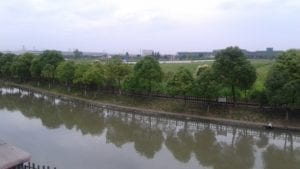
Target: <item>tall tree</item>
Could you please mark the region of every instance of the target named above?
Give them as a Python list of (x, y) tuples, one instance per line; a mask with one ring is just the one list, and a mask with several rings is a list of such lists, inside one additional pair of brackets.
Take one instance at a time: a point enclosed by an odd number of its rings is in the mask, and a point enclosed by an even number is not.
[(89, 68), (84, 75), (86, 77), (84, 77), (88, 83), (96, 86), (97, 87), (98, 87), (103, 85), (105, 80), (105, 75), (104, 66), (100, 63), (93, 63), (91, 67), (89, 67)]
[(41, 55), (41, 60), (43, 64), (43, 68), (46, 64), (48, 64), (52, 65), (56, 68), (60, 62), (64, 61), (64, 58), (61, 52), (59, 51), (51, 50), (48, 50), (44, 51)]
[(89, 82), (86, 77), (86, 73), (87, 71), (91, 66), (91, 64), (85, 63), (78, 63), (80, 64), (76, 64), (75, 68), (74, 75), (73, 83), (76, 84), (81, 85), (83, 86), (85, 91), (85, 96), (87, 92), (87, 88), (89, 84)]
[(235, 104), (236, 102), (236, 95), (237, 89), (243, 89), (245, 90), (250, 88), (254, 83), (256, 79), (256, 71), (255, 69), (247, 59), (242, 50), (237, 47), (229, 47), (217, 53), (215, 62), (214, 62), (212, 67), (214, 71), (218, 77), (219, 82), (225, 86), (230, 87), (231, 89), (232, 97)]
[(218, 81), (217, 79), (217, 75), (213, 72), (212, 68), (208, 66), (198, 67), (196, 74), (196, 81), (197, 95), (201, 97), (211, 99), (216, 99), (219, 95), (220, 97), (220, 91), (222, 87)]
[(17, 78), (22, 81), (22, 80), (26, 80), (31, 78), (30, 67), (31, 67), (31, 63), (35, 55), (30, 53), (26, 53), (22, 55), (17, 57), (14, 59), (12, 64), (10, 68), (10, 70), (12, 74), (15, 78)]
[(163, 73), (159, 64), (159, 62), (152, 57), (148, 56), (146, 56), (134, 66), (134, 70), (133, 75), (131, 80), (135, 81), (133, 84), (137, 85), (135, 86), (131, 86), (133, 87), (139, 90), (139, 91), (146, 92), (150, 95), (153, 90), (153, 86), (155, 86), (162, 81)]
[(41, 76), (46, 79), (48, 80), (48, 86), (50, 89), (51, 85), (51, 81), (52, 83), (55, 77), (55, 69), (54, 65), (46, 64), (44, 68), (42, 69)]
[(194, 84), (194, 79), (191, 72), (189, 70), (182, 67), (179, 68), (179, 69), (167, 83), (167, 87), (169, 91), (170, 94), (175, 95), (180, 95), (184, 96), (185, 99), (187, 95), (191, 95), (193, 94)]
[(294, 51), (293, 49), (282, 54), (277, 58), (275, 63), (272, 67), (269, 73), (265, 84), (266, 86), (267, 97), (272, 104), (279, 105), (285, 105), (291, 108), (296, 107), (300, 107), (300, 52)]
[(62, 62), (57, 66), (56, 71), (56, 76), (58, 80), (64, 83), (65, 83), (68, 88), (68, 91), (70, 91), (70, 87), (71, 83), (72, 82), (74, 78), (74, 74), (75, 68), (74, 62), (70, 61), (65, 61), (63, 62)]
[(43, 67), (44, 69), (47, 64), (49, 65), (52, 65), (56, 70), (56, 68), (60, 62), (64, 61), (64, 59), (61, 53), (61, 52), (53, 50), (45, 50), (40, 56), (36, 57), (32, 60), (31, 67), (30, 69), (32, 77), (35, 78), (38, 82), (38, 86), (39, 84), (39, 82), (42, 77), (42, 73)]
[(8, 53), (9, 54), (3, 54), (0, 58), (0, 71), (1, 77), (10, 78), (11, 76), (11, 70), (10, 68), (13, 63), (13, 62), (16, 57), (16, 55)]
[(121, 93), (121, 83), (124, 79), (130, 72), (131, 71), (131, 67), (127, 64), (123, 63), (121, 59), (117, 57), (114, 57), (111, 59), (106, 63), (107, 79), (113, 87), (117, 87), (119, 90), (120, 95)]
[(74, 58), (77, 59), (82, 57), (83, 55), (83, 53), (77, 49), (76, 48), (73, 52)]

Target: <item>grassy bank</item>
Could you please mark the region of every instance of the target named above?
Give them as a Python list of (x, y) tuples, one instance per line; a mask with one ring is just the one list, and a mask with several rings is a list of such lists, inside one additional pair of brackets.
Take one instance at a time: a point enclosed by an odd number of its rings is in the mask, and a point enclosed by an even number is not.
[(68, 96), (85, 99), (104, 104), (129, 107), (136, 108), (144, 110), (149, 110), (155, 112), (168, 112), (181, 114), (185, 115), (189, 115), (200, 116), (210, 118), (218, 118), (232, 120), (238, 120), (243, 121), (265, 123), (271, 121), (275, 124), (282, 125), (288, 124), (294, 126), (298, 126), (299, 123), (296, 121), (290, 121), (288, 122), (284, 120), (285, 115), (284, 112), (275, 112), (265, 111), (261, 109), (255, 108), (246, 108), (218, 106), (208, 106), (204, 104), (197, 103), (191, 102), (184, 103), (184, 101), (175, 100), (171, 99), (164, 99), (144, 97), (136, 97), (96, 92), (88, 92), (86, 96), (81, 90), (76, 89), (72, 88), (71, 92), (67, 92), (65, 87), (58, 86), (52, 87), (49, 89), (47, 84), (42, 84), (38, 87), (32, 83), (25, 84), (17, 84), (25, 87), (34, 88), (45, 91), (60, 95), (62, 94)]

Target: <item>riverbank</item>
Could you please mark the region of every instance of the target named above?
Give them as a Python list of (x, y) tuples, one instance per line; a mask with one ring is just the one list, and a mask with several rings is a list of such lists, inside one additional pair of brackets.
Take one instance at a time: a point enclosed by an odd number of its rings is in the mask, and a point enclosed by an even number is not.
[[(14, 87), (39, 93), (66, 100), (72, 101), (76, 103), (87, 104), (92, 107), (110, 109), (118, 111), (125, 111), (134, 113), (139, 114), (147, 114), (153, 116), (165, 116), (180, 119), (184, 119), (192, 121), (205, 121), (219, 124), (237, 126), (256, 128), (260, 128), (263, 129), (267, 122), (272, 121), (274, 129), (300, 131), (300, 127), (299, 123), (297, 123), (280, 119), (283, 115), (273, 115), (269, 113), (265, 112), (265, 113), (260, 110), (248, 108), (248, 109), (231, 108), (227, 107), (216, 107), (208, 109), (202, 106), (198, 106), (199, 110), (198, 112), (188, 111), (166, 111), (158, 107), (156, 108), (151, 108), (152, 106), (144, 106), (134, 107), (130, 104), (127, 106), (123, 104), (113, 104), (117, 102), (110, 102), (99, 99), (93, 99), (78, 95), (78, 93), (71, 93), (59, 92), (39, 87), (34, 86), (27, 84), (18, 84), (10, 82), (5, 82), (5, 84)], [(254, 120), (248, 119), (245, 120), (235, 119), (239, 113), (249, 114), (253, 116), (261, 115), (262, 118)], [(151, 101), (156, 101), (154, 100), (145, 100), (151, 105)], [(189, 109), (185, 106), (191, 106), (191, 102), (190, 105), (185, 105), (184, 109)], [(168, 101), (162, 100), (162, 104), (163, 103)], [(178, 102), (177, 105), (181, 105)], [(141, 100), (141, 98), (138, 99)]]

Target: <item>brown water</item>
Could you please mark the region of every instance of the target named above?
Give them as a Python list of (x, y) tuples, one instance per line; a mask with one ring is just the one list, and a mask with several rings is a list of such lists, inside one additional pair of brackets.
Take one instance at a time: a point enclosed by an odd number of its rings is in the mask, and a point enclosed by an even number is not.
[(48, 165), (62, 169), (182, 169), (196, 169), (200, 168), (227, 169), (300, 169), (300, 133), (295, 132), (271, 131), (220, 125), (211, 123), (180, 120), (156, 116), (148, 116), (102, 109), (92, 109), (84, 105), (76, 105), (57, 99), (39, 94), (13, 88), (3, 87), (0, 90), (0, 139), (15, 145), (31, 153), (33, 162), (44, 165)]

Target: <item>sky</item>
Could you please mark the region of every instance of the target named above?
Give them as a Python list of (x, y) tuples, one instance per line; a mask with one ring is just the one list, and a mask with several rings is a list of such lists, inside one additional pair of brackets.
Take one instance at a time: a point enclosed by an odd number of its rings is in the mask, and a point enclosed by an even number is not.
[(21, 50), (23, 45), (28, 51), (34, 49), (38, 50), (53, 49), (67, 51), (78, 49), (84, 51), (90, 51), (114, 53), (138, 53), (143, 49), (151, 49), (165, 54), (180, 51), (209, 51), (235, 45), (250, 50), (263, 50), (267, 47), (273, 47), (278, 50), (284, 50), (292, 48), (300, 48), (300, 0), (0, 0), (0, 50)]

